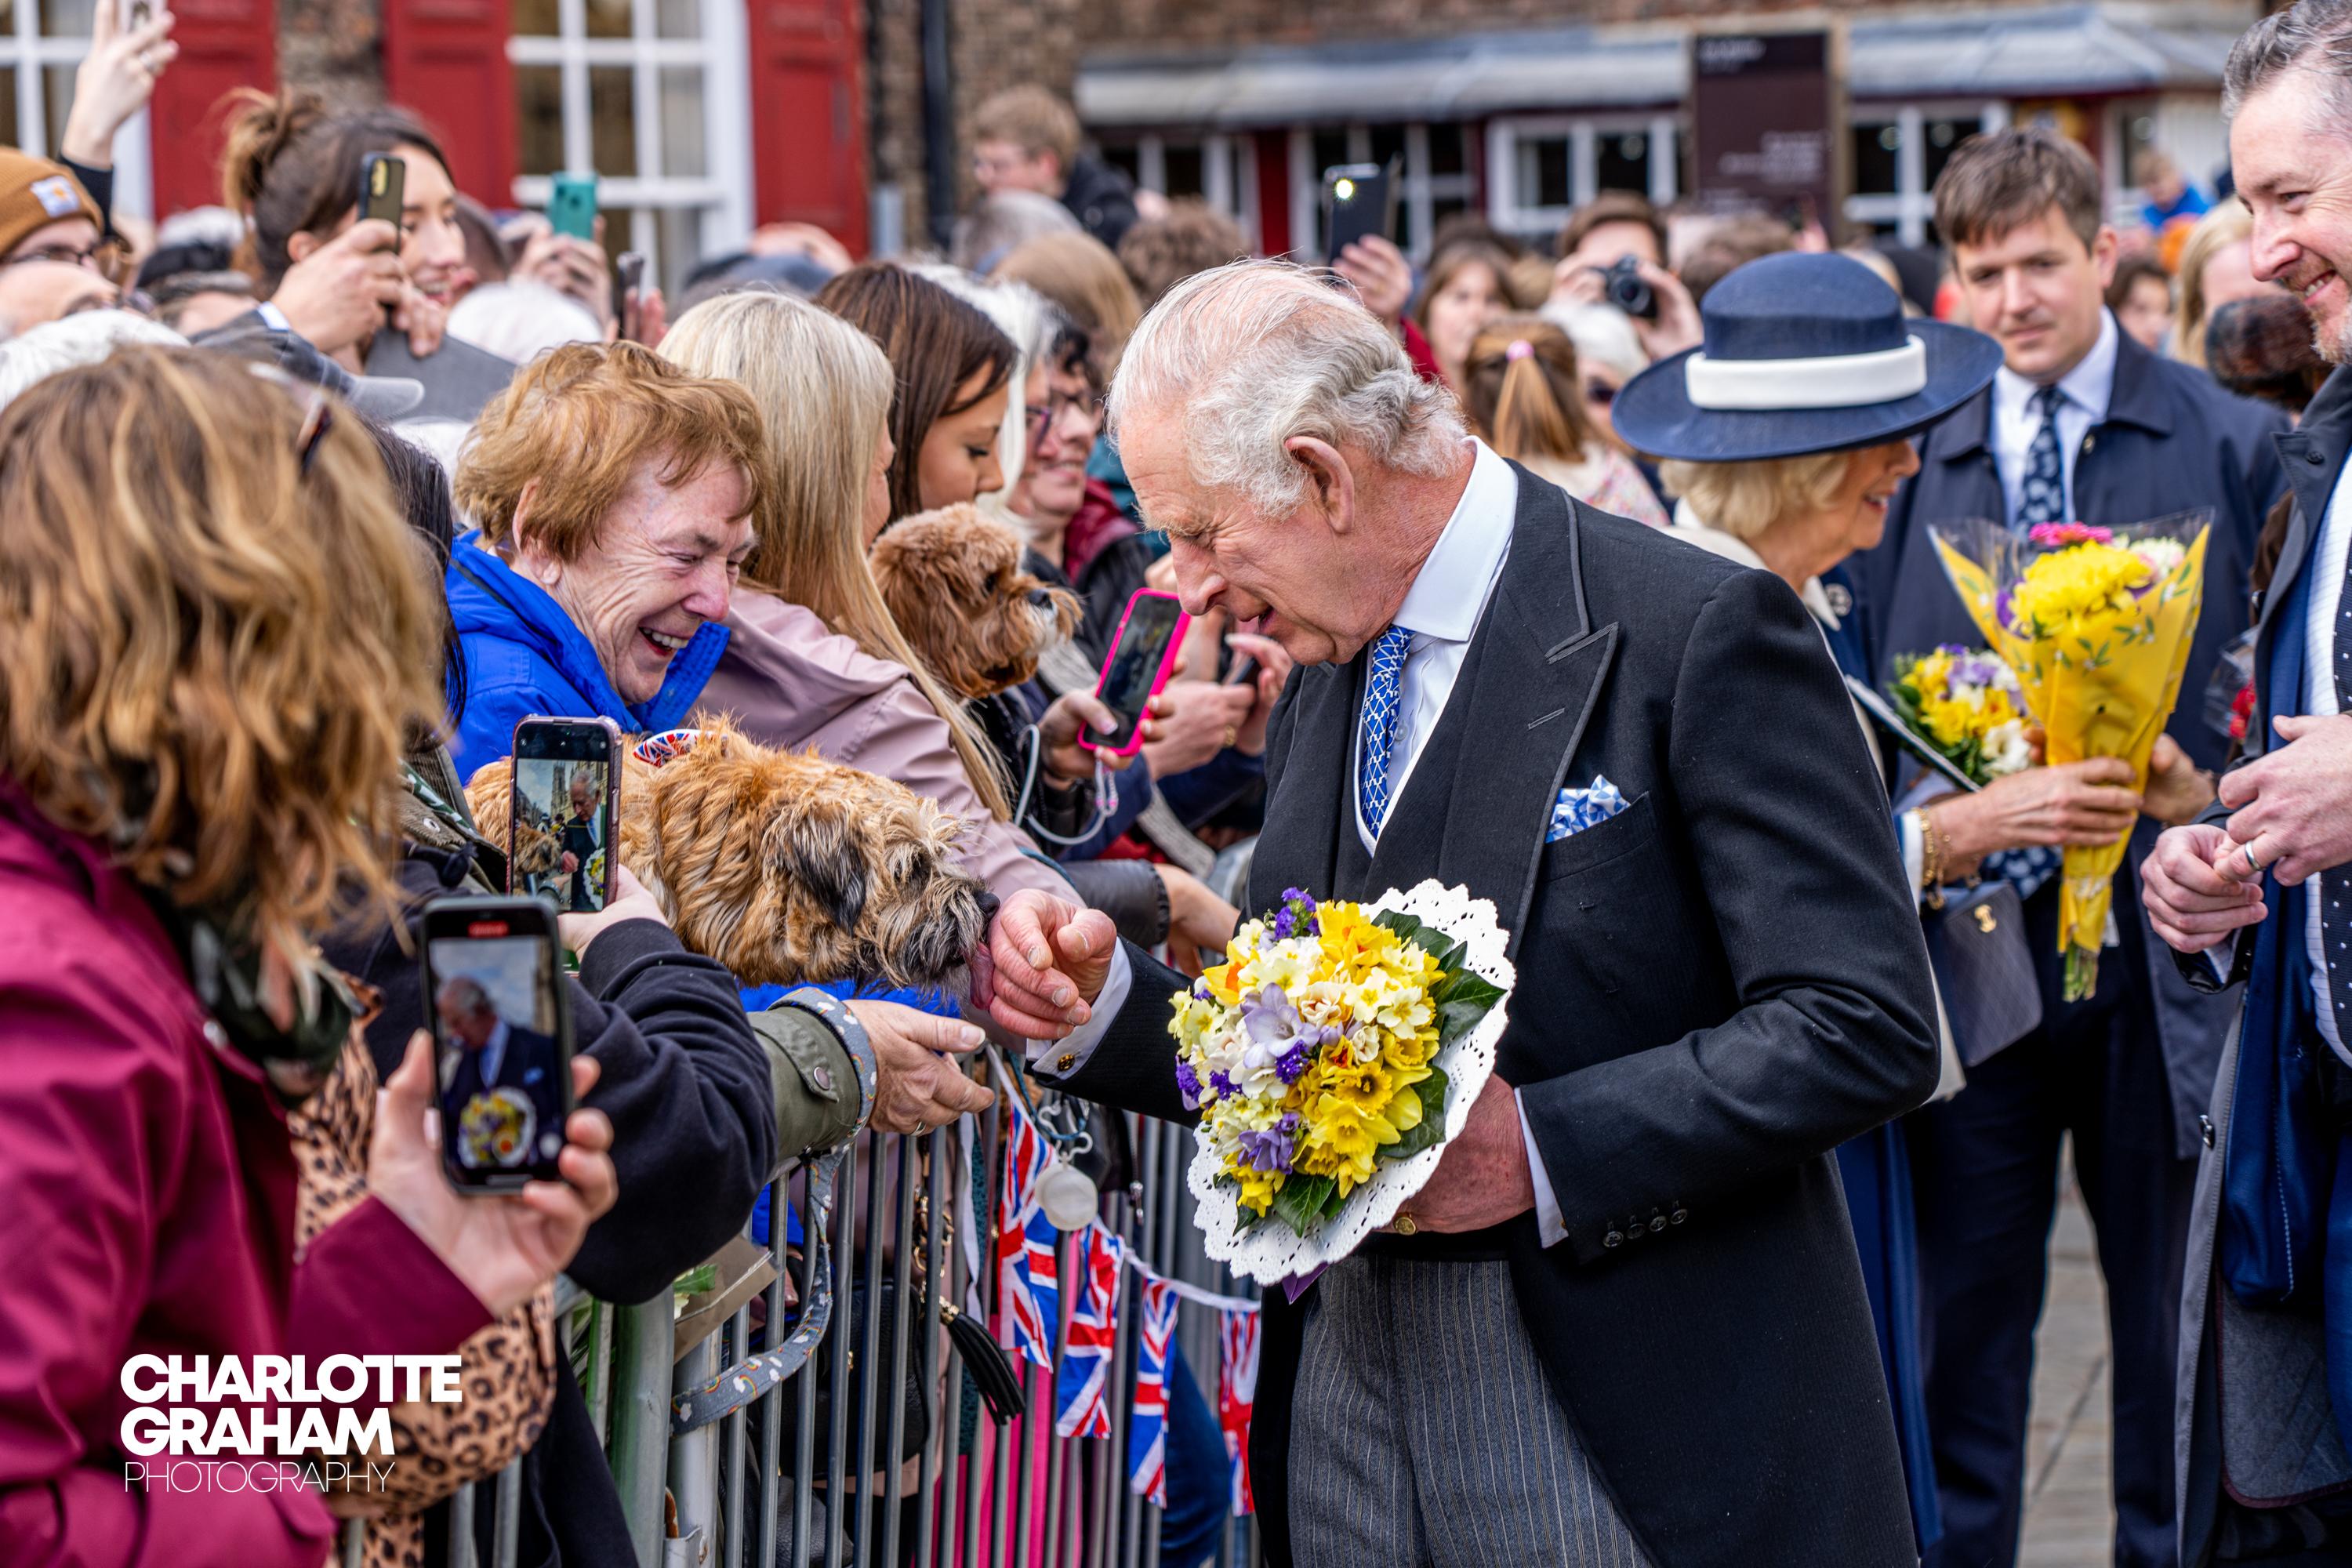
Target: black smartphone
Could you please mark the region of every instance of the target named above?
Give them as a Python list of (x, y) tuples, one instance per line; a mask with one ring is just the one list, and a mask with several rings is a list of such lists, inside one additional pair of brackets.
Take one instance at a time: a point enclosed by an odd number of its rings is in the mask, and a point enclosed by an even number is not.
[(425, 1013), (432, 1022), (440, 1143), (445, 1175), (459, 1193), (469, 1195), (516, 1191), (531, 1180), (561, 1180), (557, 1161), (564, 1142), (564, 1123), (573, 1105), (570, 1063), (573, 1047), (567, 994), (562, 984), (556, 909), (546, 900), (472, 896), (436, 899), (423, 911), (422, 973)]
[(1128, 756), (1142, 745), (1141, 722), (1151, 697), (1160, 690), (1170, 678), (1188, 617), (1176, 596), (1146, 587), (1132, 594), (1098, 679), (1096, 694), (1118, 717), (1120, 726), (1108, 737), (1081, 731), (1080, 747)]
[(629, 250), (621, 253), (615, 260), (613, 274), (613, 310), (614, 319), (623, 324), (623, 336), (633, 340), (637, 322), (632, 314), (632, 293), (638, 293), (636, 307), (643, 308), (642, 291), (646, 266), (646, 257), (642, 251)]
[(390, 153), (368, 153), (361, 161), (358, 216), (361, 220), (378, 219), (390, 223), (396, 230), (402, 229), (404, 203), (405, 159)]
[(598, 911), (610, 902), (618, 857), (614, 838), (623, 738), (616, 724), (604, 718), (554, 718), (532, 715), (518, 722), (514, 732), (509, 808), (509, 893), (547, 899), (562, 911)]
[(1327, 257), (1336, 261), (1348, 245), (1374, 235), (1394, 241), (1398, 192), (1398, 165), (1393, 159), (1387, 164), (1362, 163), (1332, 166), (1324, 172), (1322, 199), (1325, 222)]

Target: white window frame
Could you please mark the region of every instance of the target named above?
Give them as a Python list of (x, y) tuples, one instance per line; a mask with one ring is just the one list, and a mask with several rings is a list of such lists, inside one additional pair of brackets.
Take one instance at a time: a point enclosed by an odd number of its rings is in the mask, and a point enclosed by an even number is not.
[[(77, 67), (89, 50), (89, 35), (45, 36), (40, 31), (41, 0), (16, 0), (13, 30), (0, 36), (0, 49), (5, 49), (4, 68), (15, 72), (17, 110), (15, 146), (32, 156), (57, 159), (59, 152), (47, 144), (47, 67)], [(113, 192), (111, 206), (116, 215), (150, 222), (153, 216), (149, 113), (143, 110), (119, 131), (112, 148)], [(117, 0), (94, 0), (94, 4), (114, 4)]]
[[(593, 168), (589, 87), (590, 68), (624, 67), (632, 70), (635, 163), (640, 172), (663, 168), (660, 74), (663, 68), (697, 67), (703, 79), (705, 174), (697, 179), (649, 174), (621, 177), (599, 174), (599, 209), (632, 212), (632, 248), (646, 254), (648, 276), (659, 280), (680, 278), (696, 258), (663, 258), (657, 213), (681, 209), (698, 212), (700, 251), (706, 257), (735, 248), (753, 226), (752, 180), (750, 150), (750, 57), (746, 0), (698, 0), (704, 30), (700, 38), (665, 38), (657, 36), (656, 0), (631, 0), (632, 31), (627, 37), (590, 37), (585, 26), (586, 0), (558, 0), (559, 36), (513, 35), (508, 40), (509, 60), (516, 67), (555, 67), (560, 74), (565, 170), (584, 173)], [(522, 205), (543, 208), (552, 191), (551, 176), (521, 174), (513, 180), (513, 198)]]
[(1203, 133), (1196, 135), (1151, 132), (1138, 136), (1131, 144), (1136, 149), (1138, 188), (1166, 195), (1166, 153), (1171, 145), (1199, 145), (1202, 154), (1203, 187), (1202, 198), (1208, 205), (1236, 221), (1255, 247), (1258, 240), (1258, 193), (1255, 141), (1249, 134)]
[[(1402, 126), (1403, 161), (1398, 195), (1414, 240), (1407, 255), (1415, 263), (1428, 260), (1435, 202), (1442, 197), (1458, 197), (1467, 204), (1475, 203), (1476, 187), (1466, 142), (1469, 124), (1461, 121), (1465, 141), (1464, 170), (1454, 174), (1439, 175), (1431, 172), (1429, 122), (1411, 122)], [(1322, 170), (1315, 166), (1314, 140), (1318, 127), (1303, 126), (1292, 129), (1288, 145), (1293, 253), (1309, 255), (1319, 225)], [(1353, 163), (1371, 162), (1371, 128), (1363, 122), (1344, 126), (1347, 159)]]
[(1979, 130), (1989, 134), (2007, 127), (2010, 106), (2001, 100), (1948, 100), (1886, 106), (1856, 103), (1849, 110), (1849, 130), (1896, 127), (1901, 135), (1896, 152), (1897, 192), (1849, 195), (1843, 206), (1847, 222), (1895, 226), (1897, 242), (1906, 247), (1924, 246), (1933, 213), (1933, 193), (1925, 181), (1924, 126), (1928, 120), (1964, 120), (1975, 115)]
[[(1506, 234), (1542, 234), (1559, 231), (1574, 209), (1592, 201), (1599, 193), (1598, 144), (1602, 136), (1641, 132), (1650, 140), (1648, 199), (1663, 209), (1679, 196), (1680, 119), (1675, 112), (1646, 115), (1551, 116), (1502, 116), (1487, 123), (1487, 219)], [(1566, 138), (1570, 151), (1570, 201), (1565, 206), (1524, 202), (1516, 187), (1518, 146), (1522, 141)]]

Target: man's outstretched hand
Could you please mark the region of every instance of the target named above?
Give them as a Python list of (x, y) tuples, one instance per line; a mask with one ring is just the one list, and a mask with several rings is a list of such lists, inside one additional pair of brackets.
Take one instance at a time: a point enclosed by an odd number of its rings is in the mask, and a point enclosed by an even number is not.
[(974, 998), (1000, 1026), (1025, 1039), (1059, 1039), (1091, 1018), (1090, 1005), (1100, 994), (1118, 948), (1116, 931), (1108, 915), (1033, 888), (1014, 892), (1000, 908), (988, 936), (991, 973), (979, 981)]

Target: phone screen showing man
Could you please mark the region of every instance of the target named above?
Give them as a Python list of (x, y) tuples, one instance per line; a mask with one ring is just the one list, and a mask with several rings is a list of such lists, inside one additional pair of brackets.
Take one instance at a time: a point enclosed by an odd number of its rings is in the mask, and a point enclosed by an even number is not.
[[(450, 1180), (461, 1188), (512, 1188), (528, 1180), (560, 1180), (556, 1161), (563, 1143), (567, 1067), (555, 992), (555, 945), (546, 935), (428, 936), (426, 971), (430, 984), (443, 1158)], [(467, 922), (475, 929), (511, 930), (506, 920), (477, 919)]]

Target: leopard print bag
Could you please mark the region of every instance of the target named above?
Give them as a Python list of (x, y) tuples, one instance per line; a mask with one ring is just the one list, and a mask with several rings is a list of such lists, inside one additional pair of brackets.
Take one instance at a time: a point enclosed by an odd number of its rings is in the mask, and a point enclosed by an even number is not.
[[(390, 1480), (374, 1492), (349, 1491), (328, 1500), (339, 1516), (368, 1518), (367, 1568), (423, 1568), (425, 1511), (467, 1482), (493, 1477), (535, 1443), (549, 1418), (555, 1380), (554, 1294), (551, 1285), (467, 1340), (461, 1348), (463, 1401), (457, 1405), (404, 1402), (391, 1409), (394, 1441)], [(379, 1083), (372, 1058), (356, 1030), (333, 1074), (289, 1117), (299, 1173), (297, 1251), (367, 1196), (365, 1171)]]

